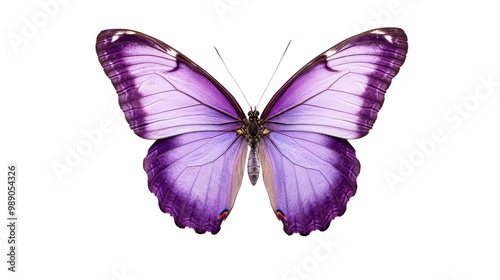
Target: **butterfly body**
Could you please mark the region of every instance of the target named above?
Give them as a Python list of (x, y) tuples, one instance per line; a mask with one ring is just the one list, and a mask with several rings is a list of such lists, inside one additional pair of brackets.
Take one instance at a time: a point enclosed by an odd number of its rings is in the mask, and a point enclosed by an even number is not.
[(255, 185), (259, 177), (260, 171), (260, 163), (258, 158), (258, 154), (259, 142), (266, 131), (259, 117), (260, 112), (255, 109), (248, 112), (248, 119), (244, 121), (242, 128), (238, 132), (246, 137), (250, 150), (249, 157), (247, 165), (247, 170), (248, 176), (252, 184)]
[[(288, 80), (275, 94), (260, 115), (256, 108), (251, 110), (247, 117), (233, 96), (214, 78), (202, 68), (172, 47), (148, 35), (133, 30), (104, 30), (97, 37), (96, 49), (100, 63), (118, 93), (119, 103), (132, 130), (140, 137), (155, 140), (144, 160), (150, 191), (156, 195), (160, 209), (172, 216), (179, 227), (189, 227), (200, 233), (208, 232), (217, 233), (230, 213), (242, 182), (246, 161), (249, 180), (255, 185), (261, 172), (273, 211), (286, 233), (306, 235), (315, 230), (326, 230), (334, 218), (344, 214), (348, 200), (356, 193), (360, 164), (348, 139), (360, 138), (368, 134), (384, 101), (386, 91), (405, 60), (408, 47), (406, 34), (400, 28), (382, 28), (367, 31), (351, 37), (330, 48), (313, 59)], [(250, 150), (247, 163), (247, 146)]]

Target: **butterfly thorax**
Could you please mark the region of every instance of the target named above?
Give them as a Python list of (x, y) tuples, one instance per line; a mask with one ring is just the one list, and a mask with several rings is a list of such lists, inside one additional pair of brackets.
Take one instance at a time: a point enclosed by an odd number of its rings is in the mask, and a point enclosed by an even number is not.
[(264, 127), (259, 117), (259, 112), (256, 110), (251, 110), (248, 114), (248, 119), (245, 120), (241, 128), (238, 132), (246, 137), (248, 143), (251, 148), (257, 148), (258, 144), (264, 133)]

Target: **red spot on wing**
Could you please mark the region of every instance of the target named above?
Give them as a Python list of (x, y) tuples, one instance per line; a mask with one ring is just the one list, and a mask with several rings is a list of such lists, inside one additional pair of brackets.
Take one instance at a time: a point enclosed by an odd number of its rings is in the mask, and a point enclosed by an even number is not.
[(222, 213), (218, 216), (218, 220), (224, 219), (223, 220), (223, 221), (227, 218), (228, 212), (228, 211), (226, 208), (225, 210), (221, 212)]
[(286, 217), (284, 213), (280, 210), (277, 210), (277, 216), (280, 221), (286, 221)]

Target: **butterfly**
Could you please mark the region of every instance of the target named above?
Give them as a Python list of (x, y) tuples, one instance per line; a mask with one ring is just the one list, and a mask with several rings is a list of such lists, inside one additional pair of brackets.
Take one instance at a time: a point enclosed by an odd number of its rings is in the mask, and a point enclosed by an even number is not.
[(255, 186), (262, 166), (263, 180), (275, 215), (282, 222), (284, 231), (289, 235), (296, 233), (306, 235), (315, 230), (325, 231), (334, 218), (344, 214), (348, 200), (356, 193), (360, 164), (356, 157), (354, 149), (347, 140), (364, 137), (372, 127), (384, 101), (385, 92), (405, 60), (408, 47), (406, 34), (400, 28), (380, 28), (361, 33), (343, 41), (315, 57), (288, 80), (274, 95), (261, 114), (254, 108), (246, 115), (235, 99), (220, 83), (202, 68), (177, 50), (157, 39), (133, 30), (104, 30), (99, 33), (96, 44), (98, 59), (117, 92), (120, 106), (131, 129), (142, 138), (156, 140), (142, 163), (147, 174), (149, 190), (156, 195), (161, 210), (171, 215), (179, 228), (190, 227), (198, 233), (219, 233), (222, 223), (230, 213), (243, 180), (247, 151), (249, 147), (247, 170), (250, 181)]

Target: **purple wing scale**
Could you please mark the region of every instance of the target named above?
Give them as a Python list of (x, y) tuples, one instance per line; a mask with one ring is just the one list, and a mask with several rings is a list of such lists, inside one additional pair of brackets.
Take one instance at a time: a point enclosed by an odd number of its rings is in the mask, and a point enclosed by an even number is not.
[(175, 49), (152, 37), (132, 30), (104, 30), (97, 37), (96, 49), (100, 63), (119, 95), (119, 103), (132, 130), (140, 137), (157, 140), (150, 149), (144, 161), (144, 168), (148, 176), (149, 189), (157, 196), (161, 210), (172, 215), (178, 227), (190, 227), (200, 234), (209, 231), (215, 234), (220, 230), (221, 222), (229, 215), (242, 182), (247, 142), (245, 138), (235, 131), (240, 128), (245, 115), (232, 95), (204, 70)]
[(347, 39), (321, 54), (303, 67), (275, 94), (262, 113), (262, 120), (267, 132), (262, 139), (259, 157), (262, 163), (263, 177), (275, 214), (282, 221), (286, 234), (299, 233), (305, 236), (314, 230), (325, 230), (334, 218), (343, 214), (348, 200), (356, 193), (356, 179), (360, 167), (353, 148), (345, 139), (353, 139), (365, 136), (373, 126), (384, 100), (385, 92), (405, 60), (408, 46), (405, 32), (398, 28), (382, 28), (365, 32)]

